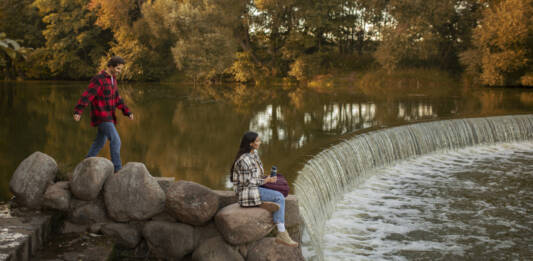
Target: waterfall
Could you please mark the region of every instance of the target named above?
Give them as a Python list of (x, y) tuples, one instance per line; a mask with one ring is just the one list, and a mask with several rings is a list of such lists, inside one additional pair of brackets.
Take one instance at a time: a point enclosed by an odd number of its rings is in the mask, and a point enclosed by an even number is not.
[(325, 223), (335, 209), (335, 204), (345, 193), (364, 180), (373, 168), (387, 166), (397, 161), (437, 151), (450, 150), (481, 144), (492, 144), (502, 142), (512, 142), (528, 140), (533, 140), (533, 114), (523, 115), (447, 120), (408, 125), (366, 133), (344, 141), (321, 152), (308, 161), (300, 172), (294, 184), (295, 193), (299, 200), (300, 212), (304, 222), (317, 258), (323, 260), (321, 247)]

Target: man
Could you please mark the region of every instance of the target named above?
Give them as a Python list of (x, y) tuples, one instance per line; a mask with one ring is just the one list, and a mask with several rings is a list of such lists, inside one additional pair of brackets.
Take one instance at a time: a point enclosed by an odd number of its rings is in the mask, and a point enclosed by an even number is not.
[(96, 156), (105, 144), (107, 138), (110, 140), (111, 161), (113, 162), (115, 173), (122, 168), (120, 156), (120, 151), (121, 141), (118, 133), (115, 127), (116, 121), (115, 108), (122, 110), (123, 114), (133, 120), (133, 115), (125, 104), (118, 91), (116, 77), (123, 69), (125, 62), (120, 56), (114, 56), (107, 62), (107, 69), (103, 70), (97, 75), (92, 78), (88, 87), (79, 100), (74, 110), (74, 119), (77, 123), (80, 119), (84, 109), (91, 102), (91, 125), (98, 128), (97, 135), (86, 157), (91, 157)]

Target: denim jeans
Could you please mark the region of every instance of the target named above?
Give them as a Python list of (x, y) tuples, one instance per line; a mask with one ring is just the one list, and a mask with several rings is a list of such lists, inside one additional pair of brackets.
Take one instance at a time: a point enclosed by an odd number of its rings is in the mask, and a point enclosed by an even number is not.
[(114, 166), (115, 172), (121, 169), (120, 149), (121, 145), (121, 141), (118, 133), (113, 122), (101, 122), (97, 127), (97, 135), (86, 157), (92, 157), (97, 156), (99, 152), (105, 144), (106, 140), (108, 139), (110, 140), (110, 144), (111, 160)]
[(262, 201), (267, 201), (276, 203), (280, 206), (279, 210), (273, 213), (273, 220), (275, 224), (282, 223), (286, 223), (284, 222), (285, 214), (285, 199), (282, 193), (278, 191), (273, 190), (261, 187), (259, 187), (260, 197)]

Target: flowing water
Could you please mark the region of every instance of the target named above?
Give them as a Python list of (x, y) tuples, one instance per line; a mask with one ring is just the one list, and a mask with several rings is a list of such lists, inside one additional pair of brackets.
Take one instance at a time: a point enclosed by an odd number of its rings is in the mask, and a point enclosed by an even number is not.
[(533, 173), (533, 142), (524, 142), (470, 147), (455, 151), (434, 153), (410, 160), (403, 161), (390, 167), (376, 169), (369, 179), (352, 191), (344, 195), (343, 199), (336, 204), (336, 210), (326, 223), (324, 238), (324, 255), (327, 260), (531, 260), (533, 256)]
[[(442, 153), (479, 145), (533, 140), (533, 115), (479, 118), (449, 120), (415, 124), (371, 132), (356, 136), (332, 147), (320, 153), (307, 162), (294, 184), (307, 230), (308, 240), (305, 250), (307, 258), (323, 260), (329, 253), (333, 257), (349, 257), (358, 260), (357, 255), (383, 254), (382, 258), (387, 257), (393, 259), (403, 255), (410, 257), (408, 252), (413, 249), (399, 247), (381, 251), (383, 238), (379, 234), (390, 232), (386, 227), (379, 231), (373, 227), (372, 221), (379, 220), (386, 226), (398, 222), (409, 222), (409, 218), (388, 220), (387, 208), (400, 203), (400, 211), (405, 210), (407, 215), (419, 211), (423, 214), (413, 216), (415, 221), (434, 215), (454, 215), (453, 210), (439, 209), (425, 215), (423, 207), (435, 207), (443, 203), (438, 200), (448, 200), (455, 203), (454, 195), (446, 195), (446, 190), (419, 196), (422, 203), (402, 206), (397, 194), (409, 194), (409, 189), (401, 190), (401, 185), (411, 181), (410, 189), (418, 187), (416, 175), (423, 175), (424, 169), (413, 163), (413, 168), (389, 167), (393, 164), (431, 153)], [(463, 235), (451, 228), (433, 231), (423, 229), (414, 233), (415, 239), (410, 239), (407, 231), (398, 230), (399, 234), (392, 237), (421, 251), (411, 254), (415, 257), (426, 250), (437, 249), (433, 252), (441, 254), (446, 253), (446, 249), (440, 249), (434, 244), (450, 239), (433, 235), (450, 232), (452, 237)], [(373, 206), (373, 202), (365, 201), (363, 193), (360, 197), (365, 203), (349, 202), (350, 199), (359, 198), (358, 192), (364, 191), (368, 177), (381, 177), (378, 172), (395, 172), (399, 176), (394, 184), (374, 182), (369, 184), (379, 188), (382, 193), (392, 193), (382, 197), (386, 200), (380, 203), (376, 198), (376, 206), (385, 205), (376, 216), (371, 209), (362, 214), (358, 212), (358, 207)], [(447, 164), (447, 157), (444, 153), (441, 160), (430, 161), (423, 157), (420, 162), (429, 164), (434, 171), (444, 164), (450, 169), (433, 180), (429, 174), (427, 179), (420, 179), (420, 189), (438, 187), (443, 175), (452, 175), (445, 173), (468, 168), (470, 160), (465, 156), (455, 156), (458, 166)], [(466, 187), (458, 187), (457, 192), (471, 199), (464, 204), (476, 204), (475, 200), (485, 200), (482, 196), (478, 197)], [(531, 206), (524, 208), (521, 200), (512, 200), (513, 195), (505, 195), (511, 200), (508, 204), (528, 213), (532, 212)], [(524, 221), (516, 221), (512, 216), (506, 221), (519, 223), (517, 227), (526, 226), (531, 223), (531, 213)], [(531, 186), (527, 186), (529, 171), (525, 168), (526, 173), (520, 176), (528, 188), (523, 193), (531, 196)], [(418, 242), (417, 236), (435, 238), (436, 243)], [(516, 185), (507, 185), (503, 180), (501, 184), (503, 191), (514, 191)], [(460, 226), (459, 222), (444, 218), (433, 222), (437, 224), (450, 221), (453, 225)], [(328, 228), (326, 224), (339, 204), (339, 218), (335, 215)], [(414, 223), (409, 226), (397, 225), (406, 230), (413, 227), (422, 227), (425, 223)], [(525, 160), (518, 156), (516, 161), (524, 161), (526, 166), (530, 161), (525, 155)], [(370, 227), (366, 234), (358, 230), (366, 226)], [(531, 231), (524, 231), (525, 237), (532, 237)], [(484, 151), (470, 153), (474, 158)], [(340, 201), (348, 191), (347, 202)], [(434, 257), (429, 253), (425, 258), (431, 261)], [(405, 171), (405, 182), (399, 182)], [(379, 170), (385, 167), (393, 168), (388, 171)], [(483, 171), (483, 166), (480, 162), (478, 171)], [(450, 248), (462, 248), (451, 243)], [(526, 256), (532, 253), (525, 249)], [(433, 195), (445, 194), (440, 198)], [(494, 166), (504, 166), (496, 162)], [(389, 230), (399, 229), (389, 226)], [(449, 185), (453, 185), (452, 176)], [(373, 228), (377, 234), (371, 234)], [(525, 197), (525, 202), (531, 198)], [(367, 243), (358, 242), (359, 239)], [(339, 233), (331, 231), (344, 231)]]

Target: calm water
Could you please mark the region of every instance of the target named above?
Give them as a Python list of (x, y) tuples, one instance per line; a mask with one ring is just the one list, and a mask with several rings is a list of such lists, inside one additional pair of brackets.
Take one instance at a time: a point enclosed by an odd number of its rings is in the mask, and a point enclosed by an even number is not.
[[(361, 91), (348, 86), (337, 92), (308, 90), (274, 86), (262, 89), (239, 86), (227, 86), (217, 89), (205, 87), (193, 89), (189, 86), (153, 83), (120, 85), (122, 95), (135, 115), (135, 120), (131, 121), (119, 114), (118, 130), (122, 140), (122, 164), (131, 161), (144, 162), (153, 176), (165, 176), (194, 181), (216, 189), (227, 189), (228, 169), (233, 160), (242, 134), (249, 129), (260, 133), (263, 141), (260, 153), (266, 168), (274, 164), (278, 166), (279, 172), (285, 174), (291, 182), (295, 180), (297, 172), (310, 157), (324, 148), (355, 132), (404, 124), (409, 122), (461, 117), (529, 113), (533, 112), (533, 92), (526, 89), (467, 89), (434, 85), (430, 88), (423, 87), (413, 90), (403, 90), (385, 95), (381, 92)], [(13, 83), (2, 82), (0, 89), (0, 201), (10, 197), (8, 186), (10, 177), (20, 162), (34, 151), (41, 151), (53, 157), (57, 162), (62, 173), (67, 174), (84, 158), (96, 134), (96, 129), (90, 126), (89, 107), (85, 112), (80, 123), (72, 121), (72, 111), (80, 95), (87, 86), (87, 82), (35, 82)], [(100, 155), (109, 158), (109, 150), (107, 145)]]
[(377, 169), (369, 179), (354, 190), (344, 195), (344, 199), (337, 203), (336, 210), (326, 224), (324, 246), (325, 260), (533, 260), (533, 254), (533, 142), (521, 142), (470, 147), (452, 152), (440, 152), (401, 162), (390, 167)]

